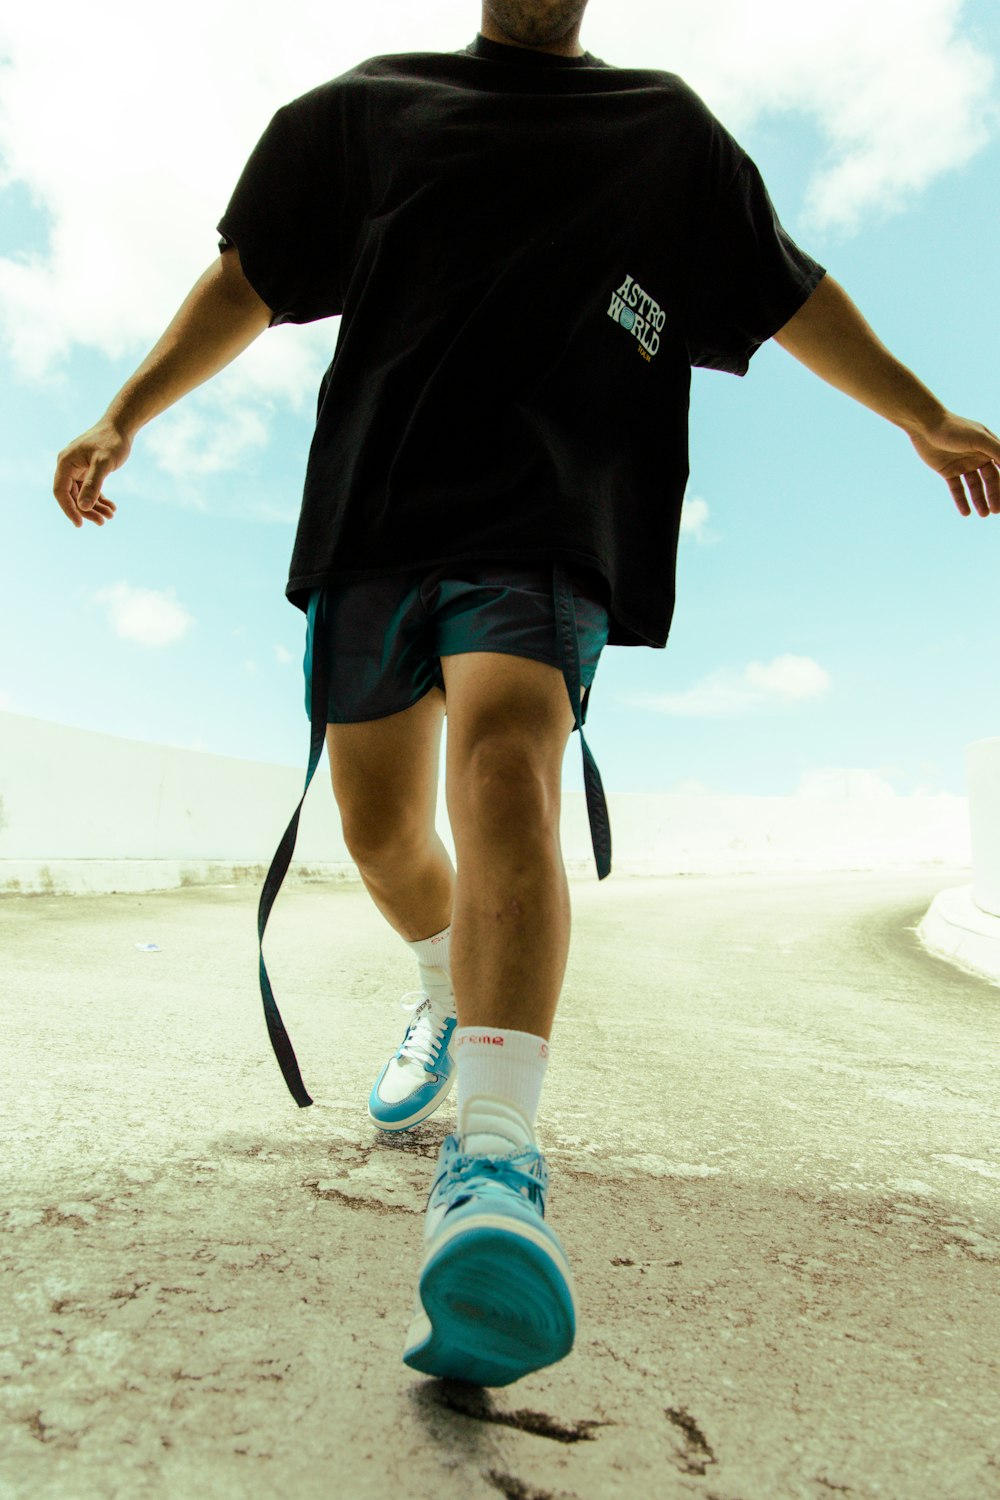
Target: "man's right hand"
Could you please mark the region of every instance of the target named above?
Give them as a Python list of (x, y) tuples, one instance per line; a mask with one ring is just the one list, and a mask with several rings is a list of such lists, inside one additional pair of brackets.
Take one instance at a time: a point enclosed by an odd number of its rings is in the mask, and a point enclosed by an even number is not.
[(76, 527), (82, 527), (84, 517), (101, 526), (115, 515), (116, 505), (101, 493), (102, 485), (108, 474), (122, 467), (131, 453), (132, 437), (107, 418), (102, 418), (97, 424), (65, 447), (58, 455), (53, 492), (61, 508)]

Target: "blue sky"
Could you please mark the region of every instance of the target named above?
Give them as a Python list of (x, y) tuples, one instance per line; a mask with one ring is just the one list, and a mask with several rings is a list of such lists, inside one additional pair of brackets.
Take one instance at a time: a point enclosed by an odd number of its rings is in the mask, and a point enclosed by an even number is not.
[[(1, 709), (105, 732), (306, 768), (309, 734), (301, 690), (305, 618), (283, 598), (320, 377), (333, 351), (340, 320), (269, 330), (231, 366), (139, 432), (128, 464), (104, 485), (119, 511), (109, 526), (73, 528), (51, 494), (57, 452), (97, 419), (149, 350), (216, 251), (216, 227), (245, 159), (277, 105), (379, 52), (460, 49), (476, 35), (481, 14), (472, 0), (444, 0), (425, 8), (376, 3), (348, 29), (326, 7), (291, 0), (278, 49), (266, 14), (221, 3), (207, 18), (189, 2), (152, 20), (151, 44), (136, 58), (127, 8), (118, 1), (0, 20), (0, 491), (3, 496)], [(904, 433), (823, 382), (771, 341), (756, 356), (745, 379), (697, 369), (692, 375), (691, 456), (674, 623), (666, 650), (607, 648), (600, 664), (586, 732), (607, 790), (818, 796), (848, 786), (874, 794), (965, 793), (965, 744), (1000, 732), (994, 646), (1000, 519), (960, 518), (945, 482), (921, 464)], [(783, 0), (746, 9), (740, 0), (662, 7), (649, 0), (590, 0), (582, 44), (609, 62), (675, 70), (697, 90), (758, 164), (787, 231), (845, 287), (881, 339), (952, 411), (1000, 431), (998, 232), (1000, 228), (1000, 16), (993, 0), (882, 1), (879, 11), (850, 0), (815, 18)], [(579, 740), (570, 737), (563, 787), (583, 789)], [(199, 27), (199, 58), (191, 60), (184, 19)], [(183, 64), (191, 91), (178, 112), (176, 77)], [(97, 73), (79, 61), (99, 51)]]

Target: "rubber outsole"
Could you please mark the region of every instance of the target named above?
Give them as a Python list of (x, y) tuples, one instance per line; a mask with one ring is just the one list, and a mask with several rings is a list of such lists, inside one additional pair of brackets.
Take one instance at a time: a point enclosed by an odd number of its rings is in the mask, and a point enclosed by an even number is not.
[(556, 1247), (545, 1242), (544, 1230), (529, 1235), (522, 1226), (500, 1224), (495, 1215), (467, 1221), (445, 1243), (431, 1252), (420, 1275), (418, 1289), (423, 1311), (413, 1316), (402, 1361), (415, 1370), (438, 1377), (459, 1379), (482, 1386), (504, 1386), (564, 1358), (572, 1349), (576, 1328), (574, 1298), (567, 1265)]

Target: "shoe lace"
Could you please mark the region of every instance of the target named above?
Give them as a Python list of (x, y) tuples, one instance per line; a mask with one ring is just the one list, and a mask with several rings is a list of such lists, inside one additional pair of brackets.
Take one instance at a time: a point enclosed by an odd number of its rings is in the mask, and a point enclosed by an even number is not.
[[(540, 1207), (544, 1214), (544, 1182), (536, 1173), (517, 1166), (511, 1158), (497, 1158), (474, 1155), (462, 1155), (455, 1158), (451, 1164), (445, 1191), (450, 1199), (457, 1193), (458, 1201), (462, 1201), (461, 1185), (474, 1177), (492, 1178)], [(536, 1165), (540, 1159), (535, 1156)]]
[(436, 1012), (429, 997), (424, 990), (406, 992), (409, 995), (418, 995), (418, 999), (411, 1004), (406, 1004), (406, 994), (400, 1002), (402, 1010), (415, 1012), (414, 1019), (410, 1024), (406, 1036), (397, 1053), (400, 1059), (410, 1058), (427, 1068), (438, 1060), (445, 1028), (449, 1017)]

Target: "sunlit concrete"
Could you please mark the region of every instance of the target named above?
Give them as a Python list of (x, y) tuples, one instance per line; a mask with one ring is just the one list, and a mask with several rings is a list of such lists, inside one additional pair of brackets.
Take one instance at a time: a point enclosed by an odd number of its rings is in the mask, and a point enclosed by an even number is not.
[(257, 889), (249, 883), (134, 895), (9, 895), (0, 901), (4, 981), (0, 1490), (21, 1497), (262, 1497), (495, 1500), (498, 1495), (590, 1500), (637, 1495), (753, 1500), (845, 1493), (857, 1500), (956, 1500), (995, 1494), (1000, 1429), (995, 1395), (1000, 1267), (996, 984), (932, 955), (918, 933), (937, 899), (970, 886), (967, 864), (928, 870), (573, 880), (573, 937), (538, 1125), (552, 1173), (548, 1212), (572, 1259), (581, 1314), (576, 1349), (562, 1364), (489, 1395), (424, 1379), (402, 1366), (429, 1176), (455, 1102), (400, 1141), (380, 1138), (364, 1110), (373, 1077), (406, 1028), (400, 998), (419, 983), (412, 956), (357, 885), (289, 885), (279, 896), (264, 944), (270, 977), (315, 1105), (301, 1112), (289, 1097), (266, 1038), (257, 979)]

